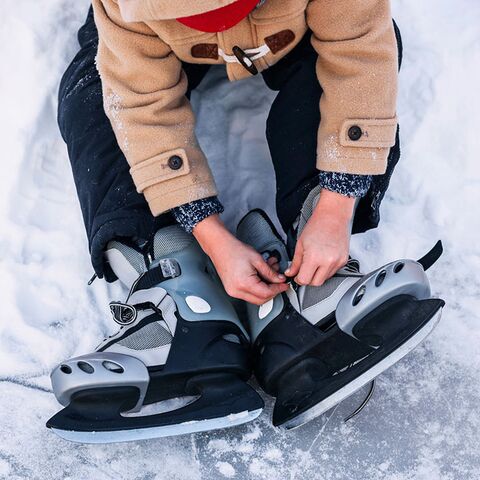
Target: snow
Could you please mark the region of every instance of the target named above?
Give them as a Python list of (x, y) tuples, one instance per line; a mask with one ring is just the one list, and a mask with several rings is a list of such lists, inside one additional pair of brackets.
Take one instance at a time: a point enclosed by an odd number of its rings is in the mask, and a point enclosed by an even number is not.
[(233, 478), (235, 475), (235, 470), (233, 466), (229, 463), (225, 462), (218, 462), (217, 461), (216, 466), (220, 474), (224, 477), (229, 478)]
[[(85, 285), (91, 273), (84, 232), (65, 149), (55, 124), (56, 94), (59, 77), (76, 50), (75, 33), (86, 14), (87, 0), (3, 0), (3, 20), (0, 29), (0, 56), (3, 66), (0, 85), (2, 111), (0, 126), (3, 163), (0, 197), (0, 282), (2, 309), (0, 324), (0, 478), (17, 479), (202, 479), (327, 479), (451, 480), (480, 478), (480, 324), (480, 256), (476, 238), (480, 231), (480, 195), (479, 138), (480, 3), (476, 0), (393, 0), (394, 12), (403, 34), (405, 51), (399, 107), (403, 141), (403, 156), (384, 204), (382, 225), (376, 231), (354, 238), (352, 249), (368, 269), (398, 257), (419, 257), (441, 237), (447, 253), (430, 274), (435, 294), (448, 301), (441, 324), (425, 344), (379, 378), (374, 399), (360, 416), (346, 424), (341, 420), (359, 404), (361, 392), (303, 428), (285, 434), (270, 425), (272, 402), (268, 398), (266, 412), (250, 424), (226, 430), (124, 445), (92, 446), (69, 444), (45, 429), (43, 424), (59, 407), (51, 393), (48, 374), (57, 361), (90, 351), (114, 327), (109, 319), (108, 300), (123, 297), (120, 287), (97, 281), (90, 288)], [(198, 114), (200, 140), (211, 161), (223, 200), (236, 199), (224, 217), (231, 227), (248, 209), (261, 206), (273, 212), (273, 176), (263, 132), (266, 115), (274, 94), (263, 86), (261, 79), (229, 85), (218, 70), (208, 77), (193, 98)]]

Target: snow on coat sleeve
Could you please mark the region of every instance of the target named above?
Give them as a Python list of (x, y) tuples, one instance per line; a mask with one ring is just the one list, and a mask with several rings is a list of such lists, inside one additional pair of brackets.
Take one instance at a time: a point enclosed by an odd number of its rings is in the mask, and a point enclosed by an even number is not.
[(389, 0), (311, 0), (307, 9), (307, 21), (313, 33), (312, 43), (318, 55), (317, 75), (324, 92), (320, 100), (321, 122), (318, 134), (317, 166), (320, 170), (353, 174), (372, 175), (385, 173), (389, 149), (394, 145), (397, 124), (396, 109), (398, 74), (398, 53)]
[(187, 87), (187, 79), (180, 62), (168, 46), (144, 23), (127, 23), (123, 21), (117, 3), (113, 0), (93, 0), (95, 20), (99, 33), (99, 45), (97, 59), (97, 67), (101, 76), (105, 111), (111, 122), (119, 144), (131, 167), (130, 171), (138, 191), (144, 194), (154, 215), (158, 215), (183, 203), (216, 195), (216, 188), (206, 159), (198, 144), (194, 132), (195, 119), (189, 102), (185, 95)]

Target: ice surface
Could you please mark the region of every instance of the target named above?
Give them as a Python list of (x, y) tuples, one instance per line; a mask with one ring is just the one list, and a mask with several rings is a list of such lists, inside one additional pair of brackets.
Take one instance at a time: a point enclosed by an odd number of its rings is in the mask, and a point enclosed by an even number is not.
[[(108, 313), (108, 300), (123, 297), (119, 287), (98, 282), (86, 287), (91, 272), (83, 228), (65, 149), (55, 123), (56, 91), (60, 75), (76, 49), (75, 33), (87, 11), (87, 0), (3, 0), (0, 33), (0, 58), (2, 62), (0, 131), (3, 158), (0, 195), (0, 286), (2, 306), (0, 321), (0, 479), (223, 479), (329, 479), (454, 480), (480, 478), (480, 260), (478, 240), (480, 233), (480, 191), (479, 136), (480, 3), (476, 0), (393, 0), (395, 15), (403, 33), (405, 52), (399, 107), (403, 141), (403, 157), (382, 210), (383, 220), (380, 229), (353, 239), (353, 250), (368, 269), (398, 257), (422, 255), (439, 237), (445, 241), (446, 255), (430, 272), (434, 291), (448, 301), (441, 324), (424, 345), (378, 379), (378, 388), (370, 404), (360, 416), (345, 425), (341, 420), (358, 405), (360, 393), (309, 425), (287, 434), (270, 426), (271, 402), (267, 399), (267, 410), (254, 423), (224, 431), (124, 445), (84, 446), (67, 443), (44, 429), (44, 423), (58, 408), (47, 378), (52, 367), (64, 358), (85, 353), (114, 328)], [(218, 70), (207, 79), (193, 99), (199, 116), (201, 142), (210, 159), (227, 209), (225, 218), (231, 226), (250, 208), (261, 206), (273, 213), (273, 176), (263, 132), (267, 109), (274, 95), (264, 87), (260, 78), (230, 85)], [(236, 199), (229, 211), (228, 198)]]

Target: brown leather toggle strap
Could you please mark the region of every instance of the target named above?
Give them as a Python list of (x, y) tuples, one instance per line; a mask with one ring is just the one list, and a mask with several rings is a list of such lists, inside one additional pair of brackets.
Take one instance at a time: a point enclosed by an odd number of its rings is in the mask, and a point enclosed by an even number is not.
[(218, 45), (213, 43), (205, 43), (201, 44), (194, 45), (191, 49), (191, 53), (192, 57), (197, 58), (205, 58), (217, 60), (219, 56), (218, 49)]
[(281, 50), (285, 48), (295, 40), (295, 35), (293, 31), (286, 29), (288, 30), (283, 30), (277, 33), (267, 37), (264, 39), (266, 44), (270, 49), (273, 54), (277, 53)]

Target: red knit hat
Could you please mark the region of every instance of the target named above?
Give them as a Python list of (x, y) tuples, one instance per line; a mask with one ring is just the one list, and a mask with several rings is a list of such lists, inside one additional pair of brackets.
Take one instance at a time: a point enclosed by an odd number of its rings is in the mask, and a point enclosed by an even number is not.
[(259, 2), (259, 0), (236, 0), (234, 3), (202, 14), (179, 18), (177, 20), (188, 27), (205, 32), (218, 32), (226, 30), (232, 27), (248, 16), (250, 12), (254, 9)]

